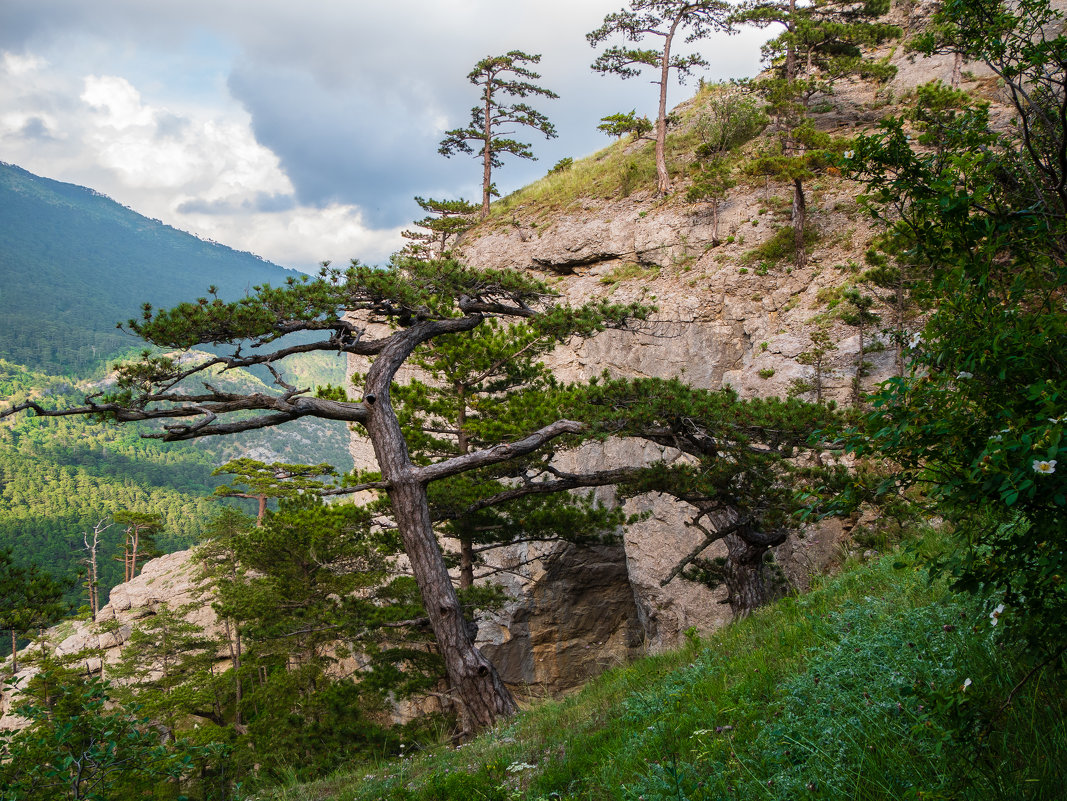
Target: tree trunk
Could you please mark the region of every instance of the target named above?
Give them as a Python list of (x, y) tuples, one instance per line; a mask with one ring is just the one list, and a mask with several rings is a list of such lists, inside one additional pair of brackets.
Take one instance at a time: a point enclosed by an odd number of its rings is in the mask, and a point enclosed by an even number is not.
[(473, 585), (474, 575), (474, 549), (472, 540), (469, 537), (461, 535), (460, 540), (460, 564), (459, 585), (461, 589), (467, 589)]
[(490, 207), (492, 155), (492, 130), (491, 126), (492, 98), (491, 88), (492, 82), (492, 76), (487, 77), (484, 104), (484, 121), (483, 134), (484, 138), (483, 151), (483, 191), (481, 215), (483, 219), (488, 216)]
[(231, 626), (231, 621), (224, 617), (223, 622), (235, 684), (235, 703), (234, 722), (235, 732), (240, 735), (242, 727), (241, 705), (242, 701), (242, 688), (240, 676), (241, 660), (239, 633), (236, 622)]
[(660, 87), (658, 113), (656, 125), (656, 133), (655, 154), (657, 174), (657, 191), (659, 195), (666, 195), (672, 190), (665, 155), (667, 95), (670, 64), (670, 55), (673, 37), (682, 17), (680, 13), (675, 19), (665, 39), (661, 63)]
[(857, 407), (861, 404), (862, 388), (862, 381), (864, 370), (864, 354), (865, 350), (864, 331), (862, 323), (858, 328), (859, 346), (853, 384), (852, 401), (852, 405)]
[(466, 737), (491, 726), (499, 719), (517, 712), (517, 706), (492, 665), (474, 645), (473, 634), (466, 623), (454, 588), (432, 529), (429, 513), (425, 486), (416, 482), (403, 482), (393, 479), (394, 485), (389, 494), (403, 542), (443, 659), (451, 688), (459, 703), (461, 733)]
[(17, 635), (16, 630), (12, 627), (11, 632), (12, 669), (11, 674), (13, 676), (18, 673), (17, 650)]
[[(790, 38), (787, 48), (785, 67), (786, 74), (785, 75), (786, 81), (791, 82), (797, 77), (795, 46)], [(785, 24), (786, 30), (791, 35), (795, 30), (796, 0), (790, 0), (789, 7), (788, 21)]]
[[(467, 455), (470, 451), (469, 440), (465, 428), (467, 416), (467, 387), (461, 384), (454, 384), (454, 390), (457, 396), (457, 450), (460, 455)], [(473, 569), (474, 561), (474, 549), (472, 539), (460, 531), (460, 566), (459, 585), (461, 589), (467, 589), (473, 585), (474, 575)]]
[(958, 89), (960, 84), (961, 79), (963, 58), (962, 53), (956, 52), (954, 56), (953, 68), (951, 74), (950, 85), (952, 89)]
[(396, 372), (420, 341), (414, 328), (410, 340), (399, 340), (395, 348), (387, 348), (378, 356), (367, 375), (364, 397), (374, 397), (375, 401), (368, 404), (366, 426), (383, 478), (390, 483), (389, 495), (399, 532), (428, 617), (444, 662), (447, 676), (459, 708), (461, 733), (468, 737), (517, 711), (517, 705), (491, 663), (474, 645), (474, 633), (468, 627), (432, 526), (425, 482), (418, 478), (390, 400), (390, 384)]
[(806, 217), (806, 202), (801, 179), (797, 178), (794, 181), (794, 191), (792, 213), (794, 231), (795, 265), (798, 270), (804, 268), (806, 264), (806, 256), (804, 238), (804, 229)]
[(132, 536), (132, 544), (129, 580), (131, 580), (136, 577), (136, 570), (139, 541), (139, 528), (135, 527)]
[(755, 545), (748, 543), (738, 534), (728, 534), (724, 539), (728, 552), (727, 562), (724, 566), (724, 581), (728, 590), (731, 609), (736, 617), (745, 617), (757, 608), (771, 602), (784, 594), (785, 585), (782, 581), (777, 582), (769, 575), (770, 571), (764, 562), (764, 556), (769, 550), (769, 545)]

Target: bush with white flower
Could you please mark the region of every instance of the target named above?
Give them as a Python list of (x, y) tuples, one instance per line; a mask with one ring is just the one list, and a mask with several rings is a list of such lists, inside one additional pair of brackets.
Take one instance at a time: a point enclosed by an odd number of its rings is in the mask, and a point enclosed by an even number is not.
[[(851, 440), (850, 449), (859, 456), (878, 456), (899, 467), (891, 482), (895, 491), (918, 486), (958, 534), (958, 546), (936, 563), (963, 588), (997, 592), (1008, 608), (1019, 610), (1011, 627), (1035, 646), (1034, 654), (1067, 648), (1067, 479), (1057, 466), (1067, 455), (1067, 258), (1067, 196), (1050, 185), (1037, 189), (1032, 184), (1051, 174), (1067, 176), (1067, 167), (1040, 161), (1042, 153), (1020, 146), (1018, 137), (992, 126), (987, 105), (938, 83), (920, 87), (910, 117), (885, 120), (878, 135), (857, 137), (849, 176), (866, 183), (867, 208), (887, 225), (883, 253), (908, 280), (909, 290), (933, 306), (923, 329), (907, 340), (910, 369), (885, 383), (871, 399), (873, 410), (864, 429)], [(1041, 29), (1057, 16), (1040, 0), (1004, 8), (1001, 58), (1020, 76), (1044, 88), (1050, 73), (1035, 62), (1020, 31)], [(1018, 92), (1016, 115), (1039, 127), (1049, 154), (1067, 142), (1063, 121), (1037, 115)], [(968, 41), (978, 58), (997, 39), (975, 28)], [(955, 0), (938, 13), (962, 15), (953, 24), (966, 24), (968, 4)], [(1067, 35), (1055, 39), (1056, 52), (1067, 52)], [(990, 618), (994, 626), (1004, 609), (998, 607)], [(908, 134), (918, 130), (920, 149)]]

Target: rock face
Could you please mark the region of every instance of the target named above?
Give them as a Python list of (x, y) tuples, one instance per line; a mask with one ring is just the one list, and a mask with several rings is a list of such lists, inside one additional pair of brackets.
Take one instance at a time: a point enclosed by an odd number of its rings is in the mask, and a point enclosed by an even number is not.
[[(857, 250), (865, 247), (872, 234), (846, 191), (824, 192), (816, 220), (829, 242), (818, 249), (805, 270), (798, 272), (785, 263), (762, 267), (745, 255), (787, 222), (772, 192), (759, 188), (739, 193), (720, 210), (718, 240), (706, 213), (683, 204), (633, 198), (557, 215), (534, 236), (513, 225), (484, 231), (462, 243), (462, 257), (474, 266), (521, 269), (540, 273), (572, 304), (599, 297), (656, 304), (653, 318), (635, 332), (609, 331), (581, 343), (562, 343), (548, 363), (562, 380), (584, 380), (600, 374), (678, 378), (695, 387), (715, 390), (730, 385), (744, 397), (785, 395), (795, 380), (811, 380), (813, 369), (796, 360), (810, 345), (811, 317), (818, 313), (826, 289), (845, 282)], [(731, 619), (724, 587), (714, 591), (679, 578), (662, 585), (680, 558), (698, 544), (704, 535), (687, 525), (694, 509), (664, 496), (643, 496), (627, 501), (626, 511), (650, 515), (624, 535), (626, 566), (645, 648), (654, 651), (675, 646), (686, 629), (708, 632)], [(776, 557), (795, 587), (805, 588), (812, 573), (825, 571), (838, 558), (841, 525), (830, 525), (776, 549)], [(830, 330), (838, 349), (831, 354), (823, 381), (823, 396), (848, 403), (860, 344), (855, 333), (839, 323)], [(586, 447), (578, 458), (585, 470), (646, 463), (663, 458), (663, 449), (644, 443), (621, 441)], [(895, 353), (888, 350), (865, 358), (874, 365), (868, 386), (894, 368)], [(519, 604), (523, 620), (500, 623), (504, 630), (535, 626), (539, 607), (533, 600)], [(558, 594), (541, 587), (547, 576), (533, 577), (522, 598)], [(603, 664), (625, 656), (616, 646), (591, 646), (608, 649), (593, 658)], [(725, 555), (725, 547), (717, 542), (702, 555), (708, 559)], [(509, 663), (533, 664), (532, 649), (521, 659), (509, 656)], [(589, 643), (603, 642), (591, 634)]]
[[(640, 193), (608, 200), (580, 199), (549, 208), (538, 200), (525, 207), (516, 199), (504, 217), (495, 217), (465, 235), (458, 248), (462, 260), (476, 267), (519, 269), (539, 274), (571, 304), (601, 297), (656, 305), (655, 315), (635, 332), (609, 331), (583, 342), (561, 343), (548, 362), (561, 380), (584, 380), (600, 374), (678, 378), (695, 387), (716, 390), (730, 385), (744, 397), (786, 396), (800, 382), (813, 383), (815, 370), (801, 355), (812, 348), (811, 331), (825, 329), (833, 346), (825, 359), (820, 386), (822, 397), (847, 406), (854, 398), (855, 384), (868, 389), (897, 370), (899, 355), (896, 345), (875, 331), (867, 331), (861, 369), (859, 332), (830, 314), (841, 285), (856, 280), (876, 230), (855, 201), (856, 188), (839, 179), (811, 182), (807, 190), (809, 221), (819, 235), (803, 271), (757, 250), (790, 223), (790, 188), (757, 179), (742, 180), (714, 216), (708, 204), (686, 204), (681, 191), (664, 200)], [(574, 629), (559, 630), (557, 608), (566, 608), (568, 591), (585, 599), (601, 591), (615, 598), (617, 586), (572, 585), (547, 568), (529, 570), (526, 581), (510, 588), (518, 600), (482, 632), (482, 645), (503, 668), (506, 680), (561, 687), (570, 681), (565, 671), (622, 658), (639, 646), (653, 651), (673, 646), (690, 626), (704, 633), (730, 620), (724, 587), (715, 591), (678, 579), (664, 583), (677, 561), (703, 539), (687, 525), (693, 509), (670, 498), (648, 495), (627, 501), (626, 510), (650, 515), (625, 533), (623, 551), (639, 629), (621, 623), (612, 639), (590, 630), (582, 649), (590, 659), (577, 667), (551, 656), (571, 651)], [(840, 136), (872, 124), (887, 113), (889, 101), (934, 78), (950, 81), (952, 58), (915, 59), (888, 47), (884, 53), (899, 68), (897, 79), (882, 88), (859, 82), (840, 87), (831, 110), (816, 124)], [(813, 575), (831, 568), (840, 557), (851, 524), (832, 521), (804, 532), (775, 549), (775, 560), (792, 586), (804, 591)], [(586, 470), (649, 462), (665, 455), (646, 443), (614, 442), (586, 447), (578, 458)], [(982, 88), (984, 68), (967, 64), (969, 89)], [(717, 542), (702, 555), (709, 559), (725, 555), (724, 546)], [(545, 564), (567, 552), (546, 551)], [(555, 651), (536, 632), (555, 638)], [(547, 676), (551, 665), (561, 668), (554, 680)], [(897, 24), (911, 24), (901, 11)]]
[(621, 546), (579, 547), (569, 544), (551, 549), (540, 562), (537, 574), (501, 615), (480, 624), (479, 645), (499, 671), (504, 681), (526, 694), (554, 693), (575, 687), (606, 668), (639, 654), (645, 638), (628, 575), (625, 551)]

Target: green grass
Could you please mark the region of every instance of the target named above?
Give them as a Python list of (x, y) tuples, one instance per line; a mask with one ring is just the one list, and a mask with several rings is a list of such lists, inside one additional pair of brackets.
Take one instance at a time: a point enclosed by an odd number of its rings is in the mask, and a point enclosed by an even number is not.
[(459, 749), (439, 747), (416, 756), (364, 765), (319, 783), (276, 790), (269, 798), (298, 801), (530, 799), (687, 799), (1062, 799), (1061, 776), (1067, 762), (1067, 733), (1063, 684), (1046, 670), (1027, 684), (1003, 713), (1000, 705), (1027, 670), (1014, 664), (1011, 646), (994, 636), (1010, 633), (1010, 619), (994, 629), (981, 599), (955, 595), (912, 568), (896, 570), (893, 555), (829, 579), (808, 595), (786, 599), (702, 641), (692, 638), (687, 647), (608, 672), (568, 699), (543, 703)]
[(609, 273), (600, 278), (600, 283), (608, 285), (612, 285), (626, 280), (639, 279), (651, 280), (656, 278), (659, 274), (660, 270), (659, 266), (651, 266), (647, 267), (634, 263), (628, 263), (615, 268)]
[[(786, 260), (796, 260), (795, 233), (792, 225), (786, 225), (778, 228), (772, 236), (756, 247), (743, 253), (738, 260), (740, 264), (752, 264), (758, 261), (762, 261), (775, 265)], [(804, 242), (806, 250), (810, 251), (811, 247), (819, 240), (819, 233), (813, 225), (807, 225), (804, 231)]]
[[(532, 208), (543, 218), (586, 199), (619, 199), (640, 192), (653, 192), (656, 187), (655, 146), (652, 140), (635, 141), (627, 136), (592, 155), (575, 161), (565, 169), (553, 172), (492, 204), (489, 221), (508, 225), (517, 209)], [(678, 124), (669, 129), (666, 141), (665, 155), (672, 180), (683, 182), (701, 140), (695, 125), (697, 118), (706, 110), (708, 101), (722, 88), (709, 85), (699, 90), (681, 111)]]

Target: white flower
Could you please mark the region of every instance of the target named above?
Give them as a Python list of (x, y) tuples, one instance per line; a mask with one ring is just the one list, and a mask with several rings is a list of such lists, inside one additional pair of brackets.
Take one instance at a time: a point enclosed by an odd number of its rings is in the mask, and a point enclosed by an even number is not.
[(994, 434), (989, 437), (990, 442), (1003, 442), (1003, 434)]
[(972, 681), (969, 677), (963, 682), (962, 689), (964, 691), (966, 691), (968, 687), (972, 685)]
[(515, 762), (508, 766), (506, 770), (510, 773), (518, 773), (522, 771), (535, 768), (535, 766), (525, 762)]
[(974, 378), (973, 373), (966, 371), (960, 371), (957, 376), (957, 380), (964, 380)]
[(845, 159), (852, 159), (856, 153), (852, 150), (847, 150), (849, 151), (845, 151), (843, 155)]
[(908, 348), (914, 349), (918, 347), (921, 342), (921, 332), (914, 332), (910, 337), (908, 341)]
[(996, 626), (998, 622), (999, 618), (1005, 610), (1004, 604), (998, 604), (996, 608), (991, 612), (989, 616), (991, 620), (991, 625)]
[(1034, 460), (1032, 465), (1034, 471), (1040, 474), (1045, 475), (1054, 474), (1058, 460)]

